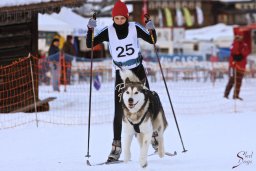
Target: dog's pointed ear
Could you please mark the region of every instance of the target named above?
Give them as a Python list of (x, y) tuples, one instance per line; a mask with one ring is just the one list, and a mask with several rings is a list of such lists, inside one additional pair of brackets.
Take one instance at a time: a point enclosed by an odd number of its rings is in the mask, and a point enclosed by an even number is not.
[(141, 82), (143, 85), (144, 86), (146, 86), (146, 78), (143, 78)]
[(147, 90), (148, 90), (148, 87), (146, 86), (147, 82), (147, 79), (145, 78), (141, 81), (141, 85), (142, 84), (144, 89)]
[(125, 80), (125, 84), (131, 83), (130, 79), (127, 77)]

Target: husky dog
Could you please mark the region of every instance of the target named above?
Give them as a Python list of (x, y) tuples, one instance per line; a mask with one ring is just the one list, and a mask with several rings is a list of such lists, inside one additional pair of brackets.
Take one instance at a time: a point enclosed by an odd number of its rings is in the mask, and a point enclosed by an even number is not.
[[(144, 81), (140, 82), (136, 76), (130, 77), (133, 75), (129, 75), (125, 80), (124, 87), (122, 93), (122, 100), (124, 115), (125, 140), (124, 147), (124, 161), (127, 162), (131, 159), (131, 155), (130, 148), (133, 136), (137, 136), (140, 147), (140, 155), (139, 162), (142, 167), (146, 167), (147, 163), (148, 149), (151, 142), (153, 146), (155, 146), (159, 156), (162, 158), (165, 154), (164, 147), (163, 134), (168, 124), (160, 101), (159, 97), (156, 93), (149, 90), (147, 88), (144, 84)], [(121, 73), (122, 80), (124, 78)]]

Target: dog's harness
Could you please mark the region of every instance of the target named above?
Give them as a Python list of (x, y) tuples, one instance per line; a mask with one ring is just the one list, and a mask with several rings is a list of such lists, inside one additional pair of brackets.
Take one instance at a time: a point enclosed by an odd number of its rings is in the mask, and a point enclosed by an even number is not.
[(135, 124), (131, 122), (127, 117), (127, 119), (132, 126), (134, 127), (135, 132), (140, 133), (140, 129), (139, 126), (141, 125), (145, 118), (148, 112), (146, 112), (139, 123)]

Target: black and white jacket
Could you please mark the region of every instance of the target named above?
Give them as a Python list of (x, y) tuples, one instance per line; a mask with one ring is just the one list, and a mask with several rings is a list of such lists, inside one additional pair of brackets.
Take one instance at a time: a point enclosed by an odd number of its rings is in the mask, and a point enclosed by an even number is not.
[[(147, 42), (151, 44), (153, 44), (151, 37), (148, 31), (143, 26), (138, 23), (135, 23), (137, 32), (137, 36)], [(108, 31), (108, 27), (105, 27), (95, 36), (94, 41), (94, 46), (105, 41), (109, 42)], [(124, 23), (126, 24), (120, 26), (114, 23), (113, 24), (113, 25), (116, 30), (117, 35), (119, 39), (124, 39), (128, 34), (128, 30), (129, 22)], [(89, 48), (93, 47), (91, 46), (92, 38), (92, 29), (88, 29), (86, 41), (87, 47)], [(156, 34), (155, 30), (152, 30), (153, 36), (156, 43), (157, 40)]]

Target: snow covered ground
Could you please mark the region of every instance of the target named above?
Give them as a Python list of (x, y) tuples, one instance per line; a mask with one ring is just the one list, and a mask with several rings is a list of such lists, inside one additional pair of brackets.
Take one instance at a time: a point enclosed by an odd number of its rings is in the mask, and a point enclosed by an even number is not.
[[(256, 171), (256, 160), (255, 156), (256, 150), (256, 138), (255, 134), (256, 126), (256, 105), (255, 80), (251, 81), (245, 80), (241, 92), (242, 97), (244, 97), (244, 102), (237, 102), (238, 109), (236, 113), (229, 107), (235, 105), (233, 100), (227, 100), (222, 98), (223, 88), (227, 81), (217, 82), (214, 88), (209, 84), (201, 82), (196, 83), (186, 82), (169, 82), (172, 96), (178, 122), (185, 147), (187, 153), (182, 153), (183, 149), (178, 135), (176, 126), (171, 111), (167, 112), (169, 126), (165, 133), (165, 143), (166, 151), (172, 152), (177, 151), (178, 155), (174, 157), (170, 157), (166, 156), (161, 159), (157, 156), (152, 156), (148, 158), (148, 167), (144, 169), (140, 168), (138, 161), (139, 153), (138, 142), (134, 139), (132, 146), (132, 160), (126, 164), (107, 165), (90, 167), (86, 165), (87, 145), (87, 125), (77, 126), (73, 125), (69, 126), (39, 123), (39, 127), (37, 129), (34, 123), (11, 129), (0, 130), (0, 171), (82, 171), (86, 170), (99, 171), (129, 171), (134, 170), (157, 171), (165, 171), (169, 170), (182, 171), (226, 171), (230, 170), (245, 171)], [(99, 125), (94, 123), (91, 127), (91, 133), (89, 154), (92, 156), (89, 159), (91, 163), (96, 163), (105, 161), (110, 151), (112, 139), (112, 123), (108, 122), (113, 116), (111, 108), (109, 119)], [(44, 120), (54, 112), (59, 112), (68, 118), (65, 112), (71, 111), (72, 105), (76, 107), (83, 102), (85, 103), (85, 98), (81, 95), (84, 90), (80, 90), (79, 93), (72, 93), (69, 88), (67, 93), (59, 93), (57, 100), (51, 103), (51, 111), (39, 114), (39, 119)], [(164, 104), (165, 111), (170, 109), (164, 93), (160, 96)], [(151, 84), (153, 88), (160, 92), (166, 91), (157, 84)], [(46, 97), (50, 95), (46, 88), (40, 91), (41, 96)], [(102, 113), (106, 112), (106, 108), (102, 107)], [(188, 111), (182, 113), (183, 107)], [(107, 92), (114, 88), (110, 86)], [(191, 114), (188, 110), (194, 110)], [(150, 154), (154, 150), (150, 148)], [(75, 105), (74, 100), (79, 103)], [(106, 91), (103, 85), (102, 90)], [(231, 169), (238, 164), (238, 167)], [(108, 103), (113, 103), (110, 99)], [(93, 105), (93, 109), (98, 107)], [(191, 98), (190, 101), (186, 97)], [(211, 88), (205, 89), (210, 86)], [(214, 103), (213, 105), (208, 102)]]

